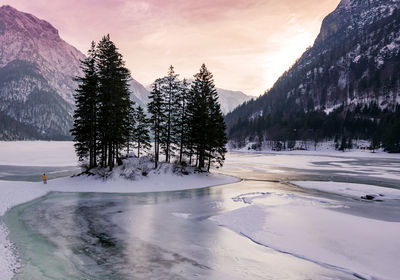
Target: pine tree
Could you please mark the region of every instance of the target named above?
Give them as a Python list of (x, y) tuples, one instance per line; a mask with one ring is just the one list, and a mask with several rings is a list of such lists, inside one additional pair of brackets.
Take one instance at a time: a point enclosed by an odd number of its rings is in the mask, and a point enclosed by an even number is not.
[(129, 131), (129, 138), (127, 144), (127, 154), (129, 157), (130, 151), (130, 143), (133, 139), (131, 138), (135, 138), (134, 134), (136, 127), (136, 111), (134, 107), (135, 106), (135, 102), (131, 100), (131, 104), (129, 112), (129, 124), (130, 122)]
[(98, 84), (98, 78), (96, 66), (96, 46), (93, 41), (91, 47), (88, 52), (88, 56), (85, 60), (81, 61), (81, 66), (84, 76), (75, 78), (79, 85), (74, 96), (76, 107), (74, 115), (74, 123), (71, 132), (75, 142), (74, 146), (79, 159), (81, 161), (89, 159), (88, 165), (88, 169), (90, 169), (97, 166), (97, 124), (97, 120)]
[(201, 69), (199, 73), (195, 75), (195, 80), (192, 84), (191, 89), (191, 97), (190, 102), (188, 105), (188, 109), (190, 113), (190, 122), (189, 120), (191, 134), (190, 136), (191, 148), (196, 151), (196, 161), (195, 165), (199, 167), (200, 169), (204, 167), (204, 162), (205, 158), (207, 127), (208, 122), (207, 93), (207, 77), (204, 76), (204, 69)]
[(171, 156), (173, 152), (173, 145), (176, 144), (176, 133), (177, 125), (176, 113), (178, 104), (176, 103), (179, 93), (180, 87), (180, 83), (178, 79), (178, 74), (176, 74), (172, 65), (171, 65), (168, 72), (168, 75), (161, 79), (162, 82), (161, 86), (161, 90), (163, 97), (165, 121), (165, 129), (161, 135), (161, 143), (165, 152), (166, 162), (170, 162)]
[(188, 105), (188, 109), (190, 113), (191, 139), (193, 145), (196, 149), (197, 155), (196, 163), (201, 171), (205, 166), (205, 161), (208, 160), (208, 165), (207, 169), (209, 170), (212, 162), (216, 162), (220, 165), (223, 165), (224, 157), (226, 151), (225, 147), (226, 143), (225, 126), (223, 115), (218, 100), (218, 95), (216, 91), (213, 79), (213, 75), (208, 70), (204, 64), (200, 67), (200, 72), (195, 75), (195, 80), (192, 85), (190, 102)]
[(148, 106), (148, 111), (150, 115), (150, 120), (151, 130), (153, 134), (154, 140), (154, 152), (155, 168), (159, 167), (158, 166), (160, 150), (159, 151), (160, 145), (160, 138), (163, 132), (165, 120), (164, 109), (163, 97), (160, 89), (162, 81), (161, 79), (157, 79), (153, 84), (153, 88), (149, 95), (149, 99), (150, 101), (147, 106)]
[(149, 120), (147, 119), (143, 109), (140, 105), (135, 111), (135, 116), (136, 124), (134, 132), (134, 140), (136, 144), (137, 152), (137, 157), (140, 157), (141, 153), (141, 150), (146, 151), (150, 149), (151, 147), (149, 131)]
[(341, 144), (339, 150), (344, 152), (346, 150), (347, 146), (347, 139), (345, 135), (342, 136)]
[(180, 85), (179, 95), (177, 93), (175, 104), (177, 105), (175, 113), (176, 121), (176, 125), (175, 132), (177, 143), (179, 146), (179, 163), (182, 163), (185, 150), (185, 147), (190, 147), (190, 138), (189, 140), (190, 132), (189, 119), (188, 102), (190, 101), (190, 97), (189, 84), (185, 78)]
[(115, 45), (110, 39), (108, 34), (99, 43), (97, 47), (97, 59), (99, 82), (99, 99), (100, 103), (99, 110), (99, 125), (100, 133), (99, 137), (101, 146), (101, 166), (109, 167), (111, 171), (116, 162), (120, 163), (120, 152), (129, 140), (130, 132), (130, 109), (131, 105), (128, 81), (130, 75), (128, 70), (125, 66), (122, 56)]
[(207, 155), (208, 159), (208, 165), (207, 169), (210, 171), (211, 163), (215, 162), (218, 166), (222, 166), (225, 158), (227, 139), (225, 132), (226, 128), (223, 115), (218, 100), (218, 95), (216, 90), (211, 90), (210, 95), (208, 100), (209, 114), (209, 128), (208, 151)]

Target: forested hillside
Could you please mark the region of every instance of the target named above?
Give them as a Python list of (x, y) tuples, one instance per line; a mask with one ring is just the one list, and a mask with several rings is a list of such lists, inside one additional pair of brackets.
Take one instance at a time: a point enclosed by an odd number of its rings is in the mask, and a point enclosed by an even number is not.
[[(400, 136), (400, 130), (392, 131), (398, 126), (395, 112), (400, 101), (400, 0), (386, 1), (381, 0), (375, 1), (343, 0), (335, 10), (324, 19), (320, 33), (315, 42), (290, 69), (281, 76), (272, 88), (259, 98), (240, 106), (226, 117), (230, 139), (241, 142), (247, 137), (257, 137), (270, 140), (305, 139), (321, 140), (334, 137), (362, 138), (371, 140), (377, 132), (389, 131)], [(354, 121), (360, 126), (356, 130), (349, 128)], [(322, 122), (321, 126), (310, 125), (310, 122)], [(315, 120), (311, 120), (314, 115), (319, 117)], [(391, 119), (386, 127), (386, 119)], [(376, 135), (381, 141), (383, 136)], [(328, 126), (333, 122), (333, 129)], [(368, 113), (377, 111), (380, 113)]]

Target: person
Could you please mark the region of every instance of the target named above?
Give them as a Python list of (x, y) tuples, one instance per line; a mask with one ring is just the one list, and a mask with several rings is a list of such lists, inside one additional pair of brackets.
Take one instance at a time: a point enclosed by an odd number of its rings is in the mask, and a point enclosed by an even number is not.
[(47, 178), (45, 173), (43, 173), (42, 177), (44, 185), (45, 184), (47, 184)]

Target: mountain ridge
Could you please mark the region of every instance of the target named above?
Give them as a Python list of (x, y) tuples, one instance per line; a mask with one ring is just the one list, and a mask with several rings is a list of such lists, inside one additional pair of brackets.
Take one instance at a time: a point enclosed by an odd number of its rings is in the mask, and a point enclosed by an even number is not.
[[(82, 74), (80, 67), (80, 61), (85, 58), (84, 54), (61, 38), (57, 29), (45, 20), (40, 19), (31, 14), (19, 11), (8, 5), (0, 6), (0, 71), (1, 75), (0, 80), (0, 112), (13, 120), (10, 124), (18, 123), (31, 127), (23, 131), (38, 131), (31, 136), (35, 139), (39, 138), (48, 139), (67, 139), (71, 137), (69, 131), (72, 125), (72, 118), (74, 107), (74, 94), (77, 84), (73, 78)], [(139, 82), (131, 78), (129, 82), (131, 91), (131, 99), (140, 105), (145, 106), (141, 99), (147, 92)], [(27, 137), (27, 133), (18, 134), (17, 130), (11, 129), (9, 134), (3, 124), (2, 135), (7, 135), (6, 139), (12, 139), (12, 135), (17, 139)], [(42, 99), (45, 95), (48, 99)]]
[(323, 20), (320, 32), (311, 48), (307, 49), (294, 65), (277, 80), (273, 87), (257, 99), (239, 107), (226, 117), (227, 125), (229, 130), (244, 118), (248, 120), (262, 117), (279, 111), (291, 114), (316, 110), (323, 110), (328, 113), (342, 105), (348, 110), (353, 110), (359, 105), (367, 105), (375, 101), (381, 109), (395, 110), (396, 106), (400, 101), (400, 21), (400, 0), (377, 0), (373, 1), (347, 0), (342, 0), (334, 11)]

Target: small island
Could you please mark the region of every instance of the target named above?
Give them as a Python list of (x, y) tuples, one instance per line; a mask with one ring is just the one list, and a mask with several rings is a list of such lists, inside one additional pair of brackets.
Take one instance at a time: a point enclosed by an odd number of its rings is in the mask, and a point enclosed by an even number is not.
[(171, 171), (185, 175), (195, 172), (209, 172), (212, 165), (222, 166), (225, 158), (227, 139), (225, 133), (226, 127), (211, 72), (203, 64), (191, 83), (186, 80), (180, 81), (172, 66), (170, 66), (167, 76), (155, 80), (152, 86), (146, 111), (131, 100), (129, 86), (130, 72), (125, 66), (121, 55), (108, 34), (97, 44), (93, 42), (86, 59), (81, 62), (83, 76), (75, 78), (79, 85), (74, 97), (76, 105), (73, 128), (71, 132), (75, 143), (75, 150), (84, 170), (83, 174), (98, 175), (105, 177), (111, 176), (115, 166), (123, 166), (121, 175), (130, 179), (150, 174), (149, 162), (153, 162), (154, 169), (158, 170), (161, 154), (165, 159), (165, 163), (172, 165)]

